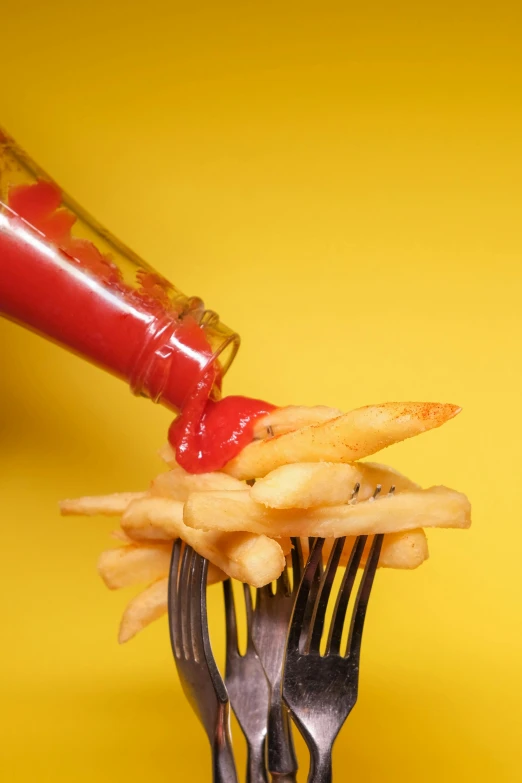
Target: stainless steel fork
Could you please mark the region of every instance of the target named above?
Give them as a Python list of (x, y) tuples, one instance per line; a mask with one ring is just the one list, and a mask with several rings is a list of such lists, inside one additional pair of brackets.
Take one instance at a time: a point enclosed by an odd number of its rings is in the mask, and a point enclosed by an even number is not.
[(237, 621), (233, 589), (231, 579), (223, 581), (226, 624), (226, 659), (225, 682), (230, 698), (233, 710), (246, 738), (248, 751), (246, 783), (268, 783), (266, 768), (266, 751), (267, 723), (269, 700), (269, 686), (263, 667), (254, 646), (251, 632), (253, 611), (250, 586), (242, 584), (246, 609), (247, 631), (247, 645), (244, 655), (239, 652)]
[(252, 623), (252, 638), (265, 672), (270, 688), (270, 701), (268, 713), (268, 744), (267, 763), (274, 783), (295, 783), (298, 766), (292, 739), (291, 724), (287, 709), (282, 699), (282, 680), (283, 664), (288, 628), (302, 572), (302, 559), (300, 539), (292, 539), (293, 546), (292, 553), (293, 584), (291, 588), (287, 565), (277, 581), (274, 593), (271, 584), (257, 590), (256, 602)]
[(357, 701), (361, 642), (366, 611), (382, 545), (383, 535), (376, 535), (372, 543), (355, 602), (346, 650), (341, 652), (341, 642), (348, 605), (366, 542), (366, 536), (357, 537), (338, 593), (324, 655), (319, 652), (324, 628), (326, 610), (335, 575), (346, 538), (337, 539), (317, 589), (317, 575), (321, 564), (324, 539), (319, 538), (315, 540), (306, 566), (296, 600), (288, 635), (283, 681), (283, 697), (310, 751), (311, 761), (308, 783), (330, 783), (332, 779), (331, 753), (334, 742), (342, 726)]
[(182, 542), (178, 538), (173, 548), (169, 581), (169, 625), (172, 650), (183, 690), (204, 728), (211, 744), (213, 777), (214, 783), (238, 783), (232, 748), (229, 720), (229, 703), (228, 694), (212, 653), (208, 629), (206, 601), (206, 593), (208, 562), (186, 545), (182, 555)]

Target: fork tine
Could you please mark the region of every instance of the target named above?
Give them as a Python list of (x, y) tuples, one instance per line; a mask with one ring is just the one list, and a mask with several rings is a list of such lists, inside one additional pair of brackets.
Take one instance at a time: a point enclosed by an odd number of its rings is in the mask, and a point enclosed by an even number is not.
[(381, 484), (377, 484), (374, 492), (372, 497), (368, 499), (371, 501), (375, 501), (377, 499), (380, 494), (382, 490), (382, 486)]
[(302, 575), (304, 569), (302, 547), (301, 541), (300, 537), (292, 537), (291, 540), (292, 546), (291, 555), (293, 575), (293, 587), (294, 591), (297, 591)]
[(169, 629), (171, 645), (175, 658), (179, 658), (181, 654), (180, 637), (177, 626), (178, 610), (178, 575), (180, 559), (182, 547), (182, 539), (177, 539), (174, 544), (172, 553), (169, 576), (168, 603), (169, 619), (170, 617)]
[(307, 641), (306, 652), (319, 652), (324, 626), (326, 611), (333, 583), (339, 562), (345, 542), (345, 536), (337, 539), (331, 551), (325, 571), (323, 575), (315, 602)]
[(254, 613), (253, 606), (251, 589), (249, 585), (245, 583), (242, 584), (245, 603), (247, 634), (247, 652), (251, 650), (255, 650), (252, 634), (252, 628)]
[[(320, 581), (320, 578), (323, 572), (323, 562), (321, 557), (319, 564), (319, 568), (317, 574), (316, 572), (316, 577), (317, 581)], [(308, 537), (309, 553), (309, 557), (310, 557), (316, 538), (314, 537)]]
[(243, 589), (245, 601), (246, 612), (247, 626), (249, 633), (250, 633), (253, 616), (253, 608), (251, 590), (249, 585), (243, 582)]
[(192, 558), (190, 574), (190, 582), (189, 609), (190, 621), (191, 641), (194, 658), (198, 663), (203, 660), (204, 654), (203, 634), (204, 632), (203, 609), (201, 597), (201, 591), (205, 592), (206, 582), (206, 578), (203, 583), (204, 559), (194, 551)]
[(280, 576), (276, 581), (276, 587), (275, 594), (278, 595), (289, 596), (291, 591), (287, 565), (286, 562), (284, 568)]
[(316, 576), (319, 569), (322, 558), (322, 550), (324, 542), (324, 538), (317, 538), (311, 551), (301, 582), (294, 606), (288, 636), (287, 649), (296, 653), (299, 649), (301, 636), (307, 634), (307, 628), (305, 624), (305, 619), (307, 614), (311, 616), (316, 595), (314, 588), (314, 584), (318, 584)]
[(272, 587), (270, 582), (269, 584), (262, 587), (256, 589), (256, 611), (264, 612), (266, 605), (267, 601), (271, 598), (272, 594)]
[(357, 502), (358, 496), (360, 489), (360, 484), (361, 483), (357, 482), (354, 487), (350, 501), (347, 501), (351, 504), (355, 504)]
[(377, 534), (374, 538), (359, 588), (352, 618), (347, 647), (347, 656), (358, 662), (360, 654), (363, 629), (368, 603), (377, 567), (380, 555), (384, 534)]
[(226, 579), (223, 583), (223, 587), (225, 610), (226, 636), (226, 653), (227, 661), (230, 656), (237, 656), (239, 652), (238, 636), (236, 611), (232, 583), (230, 579)]
[[(193, 552), (187, 576), (185, 599), (189, 619), (188, 624), (192, 633), (191, 644), (197, 662), (205, 662), (208, 668), (218, 700), (223, 704), (228, 703), (228, 695), (222, 678), (215, 661), (211, 646), (208, 627), (206, 594), (208, 571), (208, 561), (189, 547), (186, 548)], [(180, 574), (180, 583), (184, 576), (183, 569)], [(181, 587), (185, 586), (182, 582)]]
[(330, 631), (326, 649), (326, 654), (332, 654), (336, 655), (340, 654), (340, 648), (346, 613), (355, 580), (366, 542), (366, 536), (359, 536), (356, 540), (351, 552), (348, 564), (345, 571), (334, 609)]
[[(310, 590), (309, 602), (308, 602), (303, 621), (303, 631), (304, 635), (308, 640), (310, 626), (314, 607), (320, 586), (324, 568), (323, 569), (322, 546), (321, 544), (321, 555), (319, 559), (318, 566), (314, 574)], [(311, 556), (316, 538), (309, 537), (309, 559)]]
[(187, 635), (186, 631), (187, 603), (187, 583), (181, 578), (189, 558), (188, 546), (184, 543), (180, 557), (180, 561), (178, 571), (177, 593), (176, 622), (176, 631), (180, 652), (180, 658), (188, 658), (188, 652), (186, 646), (186, 639)]
[(178, 588), (178, 604), (177, 608), (178, 622), (178, 626), (180, 637), (180, 644), (186, 659), (191, 659), (191, 633), (190, 622), (191, 608), (190, 604), (191, 590), (190, 578), (193, 556), (194, 553), (192, 548), (186, 545), (184, 549), (179, 575)]
[(207, 604), (208, 560), (198, 554), (194, 555), (201, 564), (201, 568), (199, 573), (198, 582), (194, 591), (194, 604), (197, 604), (198, 618), (199, 616), (198, 626), (199, 630), (198, 637), (201, 641), (202, 655), (205, 659), (213, 684), (218, 701), (223, 705), (228, 704), (229, 700), (228, 693), (223, 679), (217, 666), (211, 647), (208, 625)]

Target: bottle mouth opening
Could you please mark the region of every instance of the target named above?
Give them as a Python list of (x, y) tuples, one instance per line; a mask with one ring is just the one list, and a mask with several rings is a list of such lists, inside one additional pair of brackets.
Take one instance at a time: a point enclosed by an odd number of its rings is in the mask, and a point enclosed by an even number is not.
[[(212, 364), (216, 364), (217, 368), (216, 377), (210, 392), (210, 399), (214, 401), (221, 399), (222, 393), (222, 380), (232, 363), (240, 347), (240, 336), (236, 333), (230, 333), (224, 340), (220, 334), (221, 341), (209, 361), (201, 371), (202, 376)], [(189, 394), (183, 404), (187, 402)]]
[(231, 333), (223, 342), (213, 356), (213, 361), (219, 360), (222, 376), (224, 376), (230, 367), (240, 347), (240, 336), (236, 333)]

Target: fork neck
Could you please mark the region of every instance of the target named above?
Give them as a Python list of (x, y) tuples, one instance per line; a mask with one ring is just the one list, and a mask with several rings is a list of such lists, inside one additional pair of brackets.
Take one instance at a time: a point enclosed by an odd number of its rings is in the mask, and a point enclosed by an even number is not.
[(246, 783), (268, 783), (265, 760), (266, 752), (266, 739), (264, 736), (262, 740), (258, 745), (248, 741), (247, 758), (247, 762)]
[(331, 746), (327, 751), (323, 751), (315, 744), (311, 749), (311, 758), (310, 769), (307, 783), (332, 783), (332, 763)]
[(238, 783), (237, 773), (233, 753), (230, 729), (230, 716), (227, 702), (226, 706), (220, 704), (212, 746), (213, 783)]
[(268, 736), (268, 767), (275, 783), (295, 783), (295, 777), (298, 767), (293, 744), (291, 725), (288, 711), (281, 698), (281, 686), (279, 682), (275, 687), (271, 688), (267, 730)]

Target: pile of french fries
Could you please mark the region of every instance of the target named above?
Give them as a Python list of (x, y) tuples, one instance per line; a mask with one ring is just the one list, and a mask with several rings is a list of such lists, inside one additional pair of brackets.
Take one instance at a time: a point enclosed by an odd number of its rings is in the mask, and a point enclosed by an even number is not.
[(167, 445), (159, 453), (170, 469), (155, 478), (147, 491), (66, 500), (61, 503), (61, 514), (120, 516), (120, 527), (113, 534), (120, 545), (101, 553), (97, 569), (109, 590), (145, 584), (146, 588), (130, 601), (121, 619), (119, 642), (124, 642), (167, 611), (167, 581), (173, 541), (180, 538), (210, 561), (209, 583), (219, 582), (229, 576), (258, 588), (280, 576), (291, 549), (290, 537), (326, 537), (325, 550), (327, 554), (336, 537), (347, 536), (344, 555), (347, 560), (356, 536), (385, 533), (379, 565), (386, 568), (414, 569), (429, 557), (424, 527), (468, 528), (470, 524), (470, 504), (465, 495), (442, 486), (425, 489), (386, 465), (358, 461), (392, 444), (437, 427), (454, 417), (461, 410), (456, 405), (429, 403), (390, 403), (368, 406), (344, 414), (333, 408), (291, 406), (275, 410), (255, 423), (254, 440), (220, 472), (190, 475), (176, 463), (174, 451)]

